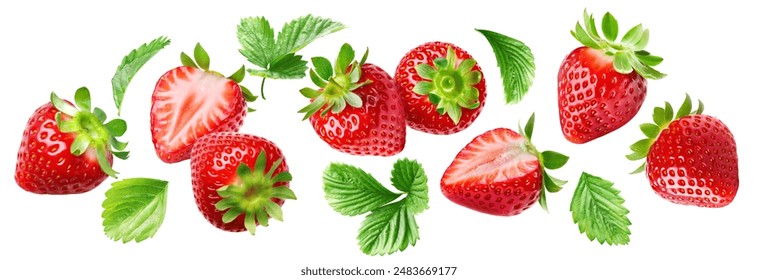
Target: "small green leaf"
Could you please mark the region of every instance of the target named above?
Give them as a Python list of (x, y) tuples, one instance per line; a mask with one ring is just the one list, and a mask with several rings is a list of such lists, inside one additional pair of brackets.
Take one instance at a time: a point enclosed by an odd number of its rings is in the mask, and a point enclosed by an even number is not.
[(324, 80), (329, 79), (334, 73), (333, 74), (333, 69), (330, 61), (327, 59), (323, 57), (312, 57), (311, 60), (316, 73), (317, 73), (320, 78)]
[(118, 171), (113, 170), (111, 165), (109, 161), (108, 160), (107, 154), (106, 147), (102, 146), (95, 146), (96, 156), (96, 158), (100, 167), (103, 172), (104, 173), (111, 177), (116, 178), (117, 178)]
[(601, 48), (597, 42), (591, 37), (590, 37), (580, 24), (578, 21), (575, 26), (575, 30), (573, 32), (572, 30), (572, 35), (581, 43), (586, 46), (593, 49), (601, 49)]
[(237, 36), (241, 46), (240, 53), (250, 62), (262, 68), (267, 68), (272, 61), (277, 58), (275, 51), (276, 51), (274, 32), (268, 21), (265, 17), (243, 17), (237, 27)]
[[(296, 200), (297, 198), (295, 194), (290, 188), (286, 187), (275, 187), (274, 189), (273, 187), (273, 192), (272, 197), (274, 198), (283, 199)], [(279, 174), (285, 174), (283, 173), (285, 172), (281, 173)]]
[(124, 120), (120, 119), (114, 119), (105, 124), (105, 128), (108, 130), (112, 137), (113, 136), (118, 137), (123, 136), (127, 129), (127, 124)]
[(413, 92), (421, 95), (426, 95), (432, 92), (435, 88), (434, 84), (432, 82), (424, 81), (420, 81), (415, 86), (414, 85)]
[(651, 138), (653, 139), (657, 137), (660, 132), (660, 128), (658, 125), (650, 123), (644, 123), (640, 125), (640, 130), (644, 133), (646, 137)]
[(631, 161), (634, 161), (646, 158), (647, 156), (647, 151), (643, 152), (634, 152), (631, 154), (626, 155), (626, 158)]
[(674, 115), (674, 111), (672, 106), (669, 102), (665, 102), (664, 116), (666, 121), (666, 124), (670, 123), (673, 119)]
[(431, 80), (436, 76), (437, 72), (437, 70), (430, 65), (425, 63), (421, 63), (421, 64), (416, 65), (415, 69), (420, 77), (424, 79)]
[(630, 241), (629, 237), (630, 233), (628, 226), (632, 224), (626, 216), (630, 212), (623, 206), (624, 200), (619, 194), (621, 192), (613, 187), (613, 183), (598, 177), (583, 172), (580, 178), (572, 199), (570, 209), (575, 224), (577, 224), (581, 233), (585, 233), (590, 240), (597, 240), (600, 244), (619, 245), (626, 245)]
[(522, 42), (513, 38), (488, 30), (476, 29), (479, 32), (487, 39), (491, 46), (495, 55), (503, 86), (506, 104), (515, 104), (521, 101), (526, 95), (533, 83), (535, 75), (535, 60), (530, 48)]
[(326, 194), (326, 198), (330, 206), (336, 211), (344, 215), (353, 216), (365, 213), (397, 199), (401, 195), (392, 192), (383, 187), (374, 177), (362, 170), (354, 166), (336, 163), (331, 163), (323, 174), (323, 188)]
[(91, 101), (90, 94), (89, 90), (85, 87), (81, 87), (75, 91), (75, 104), (83, 111), (90, 112), (91, 110)]
[(300, 50), (317, 39), (344, 29), (345, 25), (327, 18), (323, 18), (311, 15), (307, 15), (293, 20), (284, 25), (282, 29), (277, 36), (275, 57), (281, 56), (289, 53), (293, 53)]
[(632, 46), (643, 36), (644, 30), (642, 26), (642, 24), (638, 24), (627, 32), (622, 38), (620, 43), (627, 45)]
[(344, 96), (344, 101), (349, 105), (352, 107), (356, 108), (360, 108), (363, 104), (362, 99), (357, 94), (353, 92), (349, 92), (348, 94)]
[(241, 83), (244, 79), (246, 73), (244, 64), (237, 70), (237, 71), (228, 77), (228, 78), (236, 83)]
[(666, 124), (666, 117), (665, 110), (661, 107), (655, 107), (653, 111), (653, 118), (654, 122), (657, 126), (662, 127), (665, 122)]
[(631, 52), (625, 51), (618, 51), (614, 57), (613, 65), (615, 70), (620, 73), (625, 74), (631, 73), (633, 70), (632, 64), (633, 56)]
[(107, 117), (106, 113), (100, 108), (96, 107), (93, 109), (93, 113), (101, 124), (103, 122), (107, 119)]
[(645, 171), (646, 163), (647, 162), (643, 162), (639, 167), (630, 173), (631, 174), (637, 174), (642, 172)]
[(525, 137), (529, 140), (531, 141), (532, 137), (534, 124), (535, 120), (535, 113), (532, 113), (526, 124), (524, 128)]
[(690, 96), (686, 93), (686, 97), (676, 114), (675, 120), (685, 116), (689, 115), (692, 111), (692, 102)]
[(417, 161), (405, 158), (403, 159), (397, 160), (393, 166), (391, 180), (393, 186), (397, 189), (409, 195), (405, 198), (406, 202), (406, 208), (413, 214), (417, 214), (422, 212), (428, 208), (428, 192), (427, 177), (421, 165)]
[(60, 112), (69, 116), (75, 116), (78, 112), (79, 110), (75, 107), (69, 103), (65, 101), (59, 97), (53, 92), (52, 91), (50, 98), (51, 98), (51, 102), (55, 108), (59, 110)]
[(192, 58), (183, 52), (180, 55), (180, 59), (183, 66), (191, 67), (195, 68), (199, 68)]
[(644, 64), (651, 67), (656, 66), (662, 63), (663, 59), (662, 57), (651, 55), (644, 55), (636, 54), (638, 60)]
[(312, 68), (310, 71), (309, 69), (309, 76), (311, 80), (317, 87), (321, 88), (325, 88), (328, 84), (325, 80), (320, 77), (319, 76)]
[(240, 86), (240, 88), (243, 94), (244, 99), (248, 102), (254, 102), (256, 99), (257, 101), (257, 96), (253, 95), (251, 91), (246, 87), (242, 86)]
[(197, 62), (197, 66), (200, 66), (200, 68), (207, 71), (210, 67), (211, 63), (211, 59), (207, 52), (205, 52), (205, 49), (199, 44), (201, 43), (196, 43), (195, 46), (194, 54), (195, 58), (195, 62)]
[(322, 94), (321, 93), (321, 92), (317, 90), (309, 88), (302, 88), (300, 91), (301, 95), (302, 95), (307, 98), (312, 99), (317, 97)]
[(539, 203), (542, 209), (548, 212), (549, 212), (546, 199), (546, 193), (547, 191), (544, 185), (544, 183), (541, 189), (539, 199)]
[(334, 73), (343, 74), (347, 72), (348, 65), (349, 65), (353, 62), (355, 54), (353, 48), (348, 44), (346, 43), (342, 45), (335, 63)]
[(78, 135), (77, 135), (71, 145), (70, 150), (71, 154), (75, 156), (80, 156), (86, 151), (89, 146), (91, 142), (91, 139), (89, 135), (83, 133)]
[(270, 201), (270, 200), (266, 202), (264, 208), (265, 206), (266, 213), (267, 213), (273, 218), (279, 221), (283, 221), (283, 212), (280, 206), (272, 201)]
[(602, 31), (605, 37), (609, 41), (614, 42), (617, 38), (618, 33), (619, 29), (617, 20), (615, 18), (611, 13), (608, 12), (603, 15), (602, 21)]
[(140, 242), (155, 235), (164, 220), (166, 207), (168, 182), (149, 178), (131, 178), (112, 183), (112, 188), (105, 193), (106, 198), (102, 205), (103, 209), (102, 215), (105, 234), (114, 241), (120, 240), (124, 243), (132, 241)]
[(636, 142), (630, 146), (630, 149), (635, 152), (640, 152), (646, 154), (647, 154), (648, 151), (654, 140), (655, 139), (651, 139), (647, 138), (649, 139), (643, 139)]
[(599, 40), (601, 39), (598, 32), (595, 24), (595, 20), (593, 16), (594, 15), (589, 14), (585, 8), (584, 13), (584, 18), (585, 28), (589, 36), (594, 40)]
[(637, 41), (632, 48), (634, 50), (642, 50), (646, 47), (649, 42), (649, 30), (647, 29), (645, 29), (642, 34), (642, 35)]
[(553, 193), (559, 192), (562, 188), (560, 183), (566, 184), (565, 183), (565, 181), (563, 181), (555, 182), (553, 177), (548, 175), (547, 174), (543, 168), (543, 175), (544, 173), (543, 182), (544, 187), (548, 192)]
[(391, 254), (398, 251), (402, 251), (410, 245), (414, 245), (419, 238), (418, 227), (414, 215), (409, 213), (403, 202), (401, 201), (386, 205), (373, 211), (366, 218), (362, 224), (358, 235), (359, 245), (362, 251), (368, 255), (380, 255)]
[(111, 145), (112, 145), (114, 150), (121, 151), (123, 151), (126, 147), (128, 143), (124, 142), (118, 141), (116, 137), (111, 137)]
[[(133, 50), (123, 58), (114, 75), (111, 80), (114, 101), (118, 111), (118, 114), (120, 114), (122, 104), (125, 94), (127, 88), (133, 78), (142, 67), (155, 55), (166, 46), (170, 44), (170, 40), (168, 38), (161, 36), (146, 44), (144, 44)], [(182, 58), (182, 62), (184, 63), (184, 58)]]
[[(266, 77), (270, 78), (279, 79), (299, 79), (305, 77), (305, 73), (308, 69), (307, 65), (307, 61), (302, 60), (302, 56), (293, 54), (288, 54), (279, 58), (272, 63), (269, 68), (266, 72)], [(252, 69), (247, 71), (250, 73), (253, 73)]]
[(113, 151), (112, 154), (118, 158), (123, 160), (127, 160), (129, 158), (129, 154), (131, 154), (127, 151)]
[(546, 169), (553, 170), (558, 169), (565, 165), (570, 157), (554, 151), (547, 151), (541, 152), (543, 160), (543, 165)]

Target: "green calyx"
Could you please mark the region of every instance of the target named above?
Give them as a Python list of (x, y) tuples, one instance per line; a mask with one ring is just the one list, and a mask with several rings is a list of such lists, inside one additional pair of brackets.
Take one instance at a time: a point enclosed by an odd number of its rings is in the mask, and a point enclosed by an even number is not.
[(442, 115), (447, 114), (456, 125), (459, 122), (462, 114), (462, 108), (471, 109), (475, 109), (480, 106), (479, 97), (479, 91), (475, 87), (482, 79), (482, 72), (471, 69), (477, 64), (474, 59), (465, 59), (458, 64), (455, 50), (448, 45), (446, 57), (439, 57), (433, 60), (433, 66), (425, 63), (419, 64), (415, 68), (420, 77), (424, 80), (416, 84), (412, 91), (420, 95), (427, 95), (431, 103), (435, 105), (437, 112)]
[(558, 152), (548, 150), (541, 152), (532, 144), (532, 135), (534, 124), (535, 114), (533, 113), (527, 122), (525, 127), (523, 129), (519, 123), (519, 133), (527, 139), (524, 149), (530, 153), (538, 156), (539, 161), (542, 174), (542, 185), (539, 199), (539, 203), (544, 210), (548, 212), (546, 197), (546, 192), (555, 193), (561, 190), (563, 185), (567, 184), (567, 181), (556, 178), (548, 174), (546, 170), (555, 170), (564, 166), (569, 159), (569, 157)]
[(361, 67), (366, 61), (368, 54), (368, 48), (359, 62), (355, 60), (355, 53), (353, 49), (349, 44), (345, 43), (341, 48), (337, 58), (332, 66), (328, 59), (321, 57), (312, 57), (313, 69), (309, 70), (309, 75), (313, 83), (320, 89), (304, 88), (299, 91), (304, 96), (312, 100), (310, 104), (299, 110), (299, 113), (305, 113), (303, 120), (307, 119), (319, 110), (323, 108), (321, 114), (322, 116), (329, 112), (336, 114), (342, 112), (348, 105), (355, 108), (360, 108), (363, 104), (362, 98), (353, 91), (372, 82), (370, 79), (359, 83), (362, 76)]
[[(238, 84), (245, 100), (250, 103), (256, 101), (258, 97), (253, 94), (250, 90), (240, 84), (243, 80), (245, 76), (245, 67), (244, 65), (234, 73), (227, 77), (220, 73), (212, 70), (210, 70), (210, 58), (208, 54), (201, 45), (200, 43), (197, 43), (193, 51), (193, 55), (194, 59), (185, 53), (183, 51), (180, 55), (180, 59), (183, 66), (198, 68), (217, 76), (226, 78), (231, 80)], [(248, 112), (256, 111), (248, 106)]]
[(290, 199), (295, 200), (296, 196), (290, 188), (283, 186), (277, 186), (278, 184), (291, 181), (293, 176), (288, 172), (281, 172), (277, 174), (273, 174), (282, 162), (281, 158), (274, 162), (269, 170), (265, 171), (266, 163), (266, 153), (262, 149), (256, 159), (255, 165), (252, 170), (244, 163), (238, 166), (236, 172), (239, 177), (239, 182), (217, 189), (217, 192), (222, 199), (214, 205), (218, 211), (226, 211), (221, 218), (224, 223), (229, 223), (243, 215), (245, 228), (254, 236), (257, 224), (268, 226), (269, 217), (283, 221), (282, 208), (275, 202), (271, 200), (275, 198), (282, 200)]
[(615, 70), (620, 73), (626, 74), (636, 71), (640, 76), (650, 79), (661, 79), (667, 75), (658, 71), (652, 67), (659, 65), (663, 60), (660, 56), (655, 56), (644, 50), (649, 41), (649, 30), (643, 28), (641, 24), (636, 25), (623, 36), (620, 42), (616, 42), (619, 31), (618, 22), (612, 14), (607, 13), (603, 16), (601, 30), (605, 38), (601, 38), (595, 25), (595, 21), (592, 15), (585, 10), (584, 13), (584, 27), (577, 21), (575, 28), (571, 33), (576, 39), (584, 45), (591, 48), (604, 51), (606, 55), (612, 57)]
[(59, 130), (63, 133), (74, 133), (76, 136), (70, 147), (70, 153), (75, 156), (81, 156), (92, 147), (95, 151), (98, 163), (104, 173), (112, 177), (117, 178), (118, 172), (114, 171), (111, 165), (108, 161), (108, 153), (112, 153), (115, 156), (121, 159), (127, 159), (129, 155), (129, 151), (124, 151), (127, 145), (125, 142), (121, 142), (116, 138), (123, 135), (127, 129), (127, 125), (125, 121), (121, 119), (114, 119), (106, 123), (107, 115), (102, 109), (95, 107), (94, 110), (91, 106), (90, 91), (85, 87), (81, 87), (76, 91), (74, 100), (75, 106), (63, 100), (54, 93), (51, 93), (51, 102), (55, 108), (60, 111), (54, 116)]
[[(698, 107), (693, 110), (693, 106), (692, 101), (689, 95), (685, 94), (685, 99), (679, 109), (675, 113), (672, 105), (666, 101), (664, 107), (655, 107), (653, 111), (653, 123), (644, 123), (639, 126), (646, 138), (636, 142), (629, 147), (633, 153), (626, 155), (627, 159), (634, 161), (646, 159), (650, 149), (660, 133), (662, 131), (668, 127), (671, 122), (684, 116), (702, 114), (704, 110), (704, 104), (698, 99)], [(645, 170), (646, 162), (644, 162), (630, 174), (635, 174), (640, 173)]]

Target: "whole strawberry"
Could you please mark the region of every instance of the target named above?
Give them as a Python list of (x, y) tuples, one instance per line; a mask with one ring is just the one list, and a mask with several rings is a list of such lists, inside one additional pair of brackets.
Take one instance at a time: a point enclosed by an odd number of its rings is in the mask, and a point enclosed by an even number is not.
[(228, 133), (213, 133), (198, 139), (191, 153), (191, 172), (194, 196), (199, 210), (208, 221), (216, 227), (226, 231), (238, 232), (247, 230), (253, 235), (257, 224), (267, 227), (269, 217), (282, 221), (281, 207), (285, 199), (297, 199), (289, 187), (291, 176), (285, 159), (281, 151), (275, 144), (264, 138), (240, 133), (226, 132)]
[(430, 42), (421, 45), (408, 52), (401, 60), (396, 69), (394, 78), (398, 85), (405, 104), (405, 112), (407, 124), (412, 128), (421, 131), (434, 134), (452, 134), (460, 131), (470, 126), (478, 116), (483, 108), (486, 98), (486, 85), (479, 65), (466, 51), (450, 43), (440, 42)]
[(704, 105), (700, 101), (698, 108), (693, 111), (691, 98), (687, 95), (682, 105), (675, 114), (671, 105), (667, 101), (664, 107), (655, 107), (653, 114), (654, 123), (645, 123), (639, 127), (648, 138), (638, 141), (630, 147), (633, 153), (626, 157), (631, 160), (647, 159), (634, 173), (645, 171), (653, 189), (660, 196), (674, 203), (704, 207), (723, 207), (731, 203), (735, 197), (739, 186), (738, 159), (735, 139), (727, 126), (717, 118), (703, 114)]
[(229, 77), (225, 77), (217, 72), (209, 70), (210, 59), (201, 45), (197, 44), (194, 51), (195, 62), (187, 54), (181, 53), (181, 60), (183, 65), (168, 71), (157, 81), (152, 97), (151, 118), (151, 128), (152, 138), (157, 155), (163, 161), (167, 163), (173, 163), (189, 159), (191, 150), (196, 140), (205, 135), (215, 132), (237, 132), (242, 125), (247, 112), (247, 101), (254, 101), (255, 97), (245, 88), (239, 85), (245, 75), (244, 66)]
[(354, 51), (350, 45), (344, 43), (333, 67), (326, 58), (316, 56), (312, 59), (314, 67), (310, 72), (311, 79), (320, 89), (303, 88), (300, 92), (312, 102), (300, 110), (310, 122), (319, 137), (331, 147), (342, 152), (357, 155), (368, 155), (389, 156), (397, 154), (404, 149), (406, 134), (403, 104), (395, 82), (386, 72), (376, 65), (365, 63), (368, 53), (366, 52), (360, 62), (354, 60)]
[(584, 16), (584, 29), (578, 22), (572, 35), (584, 45), (571, 52), (563, 61), (558, 72), (558, 103), (560, 123), (564, 137), (571, 142), (579, 144), (591, 141), (612, 132), (626, 124), (637, 114), (645, 99), (647, 91), (647, 79), (661, 79), (666, 75), (651, 68), (662, 62), (662, 58), (651, 54), (644, 50), (649, 40), (649, 31), (643, 28), (641, 24), (634, 27), (623, 36), (620, 42), (616, 42), (618, 34), (618, 23), (610, 13), (606, 13), (602, 20), (602, 29), (605, 39), (601, 38), (595, 26), (595, 19), (585, 11)]
[(75, 96), (75, 106), (70, 102), (59, 98), (55, 93), (51, 93), (51, 102), (41, 106), (31, 116), (24, 131), (18, 152), (15, 175), (15, 180), (20, 187), (30, 192), (41, 194), (75, 194), (90, 191), (102, 183), (109, 175), (115, 177), (117, 173), (111, 167), (114, 155), (123, 159), (128, 158), (128, 152), (123, 151), (127, 144), (120, 142), (115, 138), (123, 135), (126, 130), (126, 123), (120, 119), (114, 119), (104, 124), (107, 115), (99, 108), (91, 108), (90, 94), (87, 88), (83, 87), (77, 90)]
[(543, 208), (547, 210), (546, 192), (558, 192), (566, 182), (555, 178), (546, 173), (546, 169), (558, 169), (568, 161), (568, 157), (559, 153), (551, 151), (539, 152), (531, 142), (531, 137), (534, 120), (533, 114), (523, 131), (519, 133), (506, 128), (498, 128), (490, 130), (476, 137), (458, 153), (453, 161), (443, 174), (440, 184), (442, 193), (450, 200), (458, 204), (477, 211), (493, 215), (506, 216), (516, 215), (529, 208), (538, 200)]

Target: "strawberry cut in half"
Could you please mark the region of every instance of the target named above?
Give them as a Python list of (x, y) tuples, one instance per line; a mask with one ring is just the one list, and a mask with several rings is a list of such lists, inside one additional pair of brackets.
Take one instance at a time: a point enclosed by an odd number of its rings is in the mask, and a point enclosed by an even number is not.
[(283, 217), (281, 207), (286, 199), (297, 199), (289, 186), (292, 177), (282, 151), (272, 142), (261, 137), (240, 133), (226, 132), (224, 133), (213, 133), (199, 139), (192, 151), (190, 164), (194, 196), (198, 208), (204, 217), (214, 226), (225, 231), (238, 232), (247, 231), (255, 235), (256, 225), (268, 226), (269, 217), (282, 221)]
[(596, 27), (594, 17), (584, 11), (584, 28), (577, 22), (575, 30), (570, 33), (585, 46), (574, 49), (563, 61), (558, 71), (558, 99), (559, 119), (564, 137), (572, 143), (580, 144), (594, 140), (618, 129), (630, 121), (639, 112), (647, 93), (647, 79), (660, 79), (666, 76), (652, 67), (661, 63), (663, 59), (644, 50), (649, 41), (649, 31), (640, 24), (630, 29), (618, 43), (618, 22), (609, 12), (603, 16), (601, 29), (605, 38), (601, 38)]
[(702, 102), (698, 102), (698, 108), (693, 109), (691, 98), (687, 94), (684, 102), (676, 113), (670, 103), (666, 102), (664, 107), (655, 107), (653, 113), (653, 123), (644, 123), (640, 127), (646, 138), (635, 143), (630, 147), (633, 152), (626, 157), (631, 160), (647, 159), (634, 173), (645, 171), (652, 189), (663, 198), (677, 204), (690, 205), (711, 208), (724, 207), (733, 201), (738, 191), (739, 181), (737, 147), (735, 139), (728, 127), (718, 118), (703, 114), (704, 106)]
[(75, 194), (87, 192), (98, 186), (109, 176), (116, 178), (118, 173), (112, 169), (114, 155), (122, 159), (128, 158), (129, 153), (125, 150), (127, 143), (121, 142), (116, 138), (123, 135), (127, 129), (126, 122), (118, 118), (105, 123), (107, 116), (103, 109), (91, 107), (90, 91), (85, 87), (77, 89), (75, 96), (75, 105), (51, 93), (51, 102), (39, 107), (28, 120), (17, 155), (15, 178), (18, 185), (26, 191), (39, 194)]
[(389, 74), (376, 65), (365, 63), (368, 55), (368, 49), (360, 61), (354, 61), (355, 55), (353, 48), (348, 44), (343, 44), (333, 67), (327, 58), (319, 57), (312, 58), (314, 69), (310, 69), (310, 77), (319, 89), (305, 88), (300, 90), (301, 94), (310, 99), (311, 103), (298, 111), (305, 114), (304, 119), (308, 119), (319, 137), (333, 149), (349, 154), (360, 155), (390, 156), (400, 153), (405, 148), (406, 128), (403, 105), (396, 83)]
[(443, 195), (453, 202), (476, 211), (499, 216), (511, 216), (516, 215), (529, 208), (537, 201), (547, 211), (546, 192), (558, 192), (566, 182), (555, 178), (546, 173), (546, 169), (558, 169), (568, 161), (568, 156), (552, 151), (538, 152), (531, 141), (534, 119), (533, 113), (523, 130), (518, 132), (505, 128), (492, 129), (476, 137), (460, 151), (442, 176), (440, 185)]
[(205, 135), (216, 132), (237, 132), (242, 125), (248, 111), (246, 102), (253, 102), (256, 98), (244, 87), (239, 85), (245, 76), (244, 66), (229, 77), (225, 77), (217, 72), (209, 70), (210, 59), (201, 45), (197, 44), (194, 51), (195, 62), (187, 54), (181, 53), (182, 66), (173, 69), (165, 73), (157, 82), (152, 96), (151, 119), (151, 130), (154, 147), (159, 158), (166, 163), (174, 163), (189, 159), (192, 147), (197, 139)]
[(394, 78), (398, 85), (405, 104), (406, 121), (409, 127), (424, 132), (435, 134), (452, 134), (460, 131), (470, 126), (478, 116), (483, 108), (486, 98), (486, 84), (479, 65), (466, 51), (450, 43), (440, 42), (430, 42), (421, 45), (408, 52), (401, 60), (396, 69)]

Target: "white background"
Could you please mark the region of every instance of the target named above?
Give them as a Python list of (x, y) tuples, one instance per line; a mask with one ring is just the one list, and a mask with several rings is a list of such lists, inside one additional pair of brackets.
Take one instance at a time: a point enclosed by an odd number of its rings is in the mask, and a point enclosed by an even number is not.
[[(507, 279), (580, 277), (587, 279), (658, 277), (732, 279), (757, 277), (752, 265), (756, 259), (756, 180), (748, 175), (755, 168), (754, 123), (748, 108), (755, 105), (755, 9), (738, 1), (721, 1), (705, 4), (671, 1), (521, 1), (517, 3), (464, 1), (343, 2), (305, 1), (293, 3), (249, 1), (221, 4), (209, 2), (137, 1), (83, 3), (79, 1), (5, 1), (0, 8), (3, 144), (0, 153), (0, 279), (78, 278), (83, 279), (155, 279), (159, 277), (238, 279), (300, 279), (300, 269), (352, 267), (388, 269), (398, 266), (458, 266), (456, 274), (445, 279)], [(388, 158), (350, 156), (329, 149), (296, 111), (307, 104), (297, 90), (311, 85), (309, 79), (266, 82), (268, 100), (254, 103), (258, 111), (249, 115), (241, 131), (274, 140), (285, 153), (293, 175), (292, 188), (299, 197), (283, 206), (285, 220), (258, 230), (257, 236), (220, 231), (206, 222), (195, 207), (191, 189), (189, 161), (166, 165), (155, 156), (149, 130), (150, 97), (156, 80), (166, 71), (179, 65), (179, 53), (201, 42), (212, 57), (211, 68), (229, 75), (247, 61), (237, 52), (236, 26), (242, 16), (267, 16), (277, 32), (286, 21), (310, 13), (345, 23), (349, 28), (316, 41), (301, 52), (306, 57), (318, 55), (334, 57), (341, 44), (348, 41), (357, 49), (371, 48), (369, 60), (392, 74), (399, 59), (410, 49), (429, 40), (449, 41), (467, 50), (481, 63), (488, 86), (488, 97), (483, 113), (471, 127), (453, 136), (434, 136), (408, 130), (406, 148), (400, 155)], [(100, 207), (112, 179), (87, 194), (63, 196), (37, 195), (23, 191), (13, 180), (16, 153), (27, 117), (48, 99), (51, 90), (70, 100), (78, 86), (89, 86), (95, 104), (114, 116), (110, 79), (122, 57), (135, 47), (164, 34), (173, 41), (142, 69), (129, 86), (121, 115), (130, 124), (125, 138), (132, 153), (131, 159), (114, 163), (122, 177), (152, 177), (170, 180), (167, 215), (158, 235), (141, 243), (124, 244), (110, 240), (102, 233)], [(599, 18), (606, 11), (614, 12), (623, 31), (640, 22), (652, 32), (648, 50), (666, 59), (657, 69), (670, 75), (662, 80), (649, 82), (649, 94), (639, 114), (625, 128), (585, 145), (570, 144), (560, 134), (556, 98), (556, 74), (563, 57), (580, 44), (569, 34), (585, 7)], [(737, 140), (742, 183), (735, 202), (720, 210), (674, 205), (653, 193), (644, 175), (627, 175), (639, 165), (625, 160), (629, 145), (642, 137), (637, 126), (651, 119), (652, 108), (669, 101), (678, 106), (686, 93), (705, 102), (707, 114), (716, 115), (730, 127)], [(494, 127), (514, 128), (532, 112), (537, 112), (534, 141), (538, 148), (556, 150), (571, 156), (568, 165), (553, 175), (570, 181), (562, 192), (548, 195), (550, 214), (535, 206), (516, 217), (497, 217), (477, 213), (449, 202), (439, 191), (439, 178), (456, 153), (475, 136)], [(418, 216), (421, 237), (416, 246), (389, 256), (364, 256), (355, 241), (362, 217), (344, 217), (331, 210), (322, 196), (321, 173), (331, 160), (359, 165), (387, 185), (392, 162), (404, 156), (421, 161), (429, 177), (430, 209)], [(567, 208), (582, 170), (615, 182), (631, 212), (631, 243), (627, 246), (600, 245), (579, 233)], [(537, 62), (536, 80), (527, 97), (519, 105), (504, 106), (500, 77), (489, 44), (474, 28), (490, 29), (519, 39), (530, 45)], [(261, 80), (250, 76), (243, 83), (256, 92)]]

